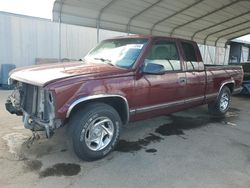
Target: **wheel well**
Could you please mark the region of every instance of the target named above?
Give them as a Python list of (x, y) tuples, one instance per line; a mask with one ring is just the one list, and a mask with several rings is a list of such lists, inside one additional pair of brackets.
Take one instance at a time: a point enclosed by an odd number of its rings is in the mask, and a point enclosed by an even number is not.
[(71, 112), (69, 117), (77, 111), (78, 109), (83, 108), (88, 104), (94, 102), (98, 102), (107, 104), (113, 107), (118, 113), (121, 119), (123, 124), (125, 124), (127, 123), (129, 119), (128, 114), (129, 113), (127, 107), (126, 101), (123, 99), (119, 97), (104, 97), (106, 98), (101, 98), (93, 99), (85, 101), (79, 103), (75, 106), (73, 108)]
[(225, 86), (227, 86), (230, 90), (231, 93), (233, 93), (234, 87), (234, 83), (229, 83), (224, 85)]

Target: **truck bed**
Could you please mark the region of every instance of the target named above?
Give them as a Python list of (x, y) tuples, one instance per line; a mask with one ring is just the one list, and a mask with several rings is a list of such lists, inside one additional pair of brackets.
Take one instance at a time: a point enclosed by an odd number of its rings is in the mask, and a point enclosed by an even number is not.
[(233, 81), (232, 91), (233, 93), (237, 93), (241, 90), (241, 86), (243, 77), (243, 70), (241, 65), (203, 65), (205, 66), (205, 70), (207, 77), (207, 88), (212, 87), (215, 85), (217, 86), (214, 88), (220, 88), (221, 83), (229, 82)]

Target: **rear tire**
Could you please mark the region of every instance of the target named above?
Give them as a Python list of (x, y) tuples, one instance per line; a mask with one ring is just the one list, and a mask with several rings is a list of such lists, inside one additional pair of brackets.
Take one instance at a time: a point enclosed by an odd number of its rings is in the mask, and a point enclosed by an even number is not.
[(102, 103), (91, 103), (86, 105), (86, 107), (75, 112), (70, 119), (70, 125), (71, 127), (73, 147), (76, 154), (79, 158), (83, 160), (90, 161), (97, 160), (103, 158), (113, 150), (119, 139), (120, 132), (120, 128), (122, 124), (120, 117), (116, 110), (112, 107), (106, 104)]
[(230, 89), (226, 86), (224, 86), (221, 90), (217, 99), (214, 103), (212, 103), (208, 104), (208, 108), (210, 113), (214, 115), (222, 116), (225, 115), (228, 110), (230, 106), (231, 98), (231, 93)]

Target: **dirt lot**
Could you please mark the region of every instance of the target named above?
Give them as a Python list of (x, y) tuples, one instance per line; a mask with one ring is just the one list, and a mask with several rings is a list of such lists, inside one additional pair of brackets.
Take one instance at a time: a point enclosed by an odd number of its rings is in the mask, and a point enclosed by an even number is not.
[(23, 128), (21, 118), (7, 113), (4, 107), (4, 103), (9, 91), (0, 91), (0, 128), (0, 187), (98, 187), (165, 187), (199, 187), (203, 188), (228, 187), (233, 188), (237, 187), (250, 188), (250, 97), (234, 97), (232, 107), (225, 118), (214, 118), (208, 115), (206, 106), (171, 115), (131, 124), (124, 128), (121, 140), (116, 150), (104, 159), (94, 162), (83, 162), (75, 156), (66, 133), (66, 128), (60, 128), (51, 139), (47, 140), (42, 136), (31, 145), (24, 142), (31, 136), (31, 132)]

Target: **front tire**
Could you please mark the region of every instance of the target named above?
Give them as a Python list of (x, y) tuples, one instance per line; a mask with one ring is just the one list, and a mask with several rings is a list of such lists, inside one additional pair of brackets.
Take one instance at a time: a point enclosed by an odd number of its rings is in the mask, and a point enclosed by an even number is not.
[(230, 89), (226, 86), (224, 86), (221, 90), (217, 99), (215, 102), (215, 103), (208, 104), (208, 108), (211, 114), (220, 116), (225, 115), (228, 110), (230, 106), (231, 98), (231, 93)]
[(70, 125), (72, 129), (72, 135), (73, 147), (75, 152), (77, 156), (83, 160), (90, 161), (97, 160), (103, 158), (113, 150), (119, 139), (120, 132), (120, 128), (122, 124), (120, 117), (116, 110), (112, 107), (106, 104), (102, 103), (91, 103), (86, 105), (86, 107), (75, 112), (75, 114), (71, 117), (70, 121)]

